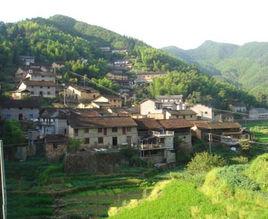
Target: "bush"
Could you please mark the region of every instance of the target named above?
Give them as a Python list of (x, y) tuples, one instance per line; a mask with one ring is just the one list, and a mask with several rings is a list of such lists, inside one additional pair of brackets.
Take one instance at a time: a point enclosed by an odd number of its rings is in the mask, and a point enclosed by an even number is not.
[(239, 142), (239, 144), (241, 148), (242, 152), (247, 153), (248, 153), (251, 147), (251, 144), (249, 140), (247, 139), (241, 139)]
[(69, 139), (69, 141), (67, 147), (67, 151), (70, 153), (74, 153), (80, 148), (81, 142), (79, 139)]
[(225, 160), (221, 157), (217, 155), (210, 154), (206, 152), (202, 152), (204, 153), (197, 153), (193, 159), (187, 164), (187, 168), (189, 171), (198, 172), (206, 172), (216, 167), (220, 167), (225, 165), (226, 164)]
[(231, 158), (231, 161), (235, 164), (247, 164), (249, 160), (247, 159), (249, 158), (242, 156), (238, 156), (240, 157), (235, 157)]
[(262, 188), (267, 191), (268, 191), (268, 153), (262, 155), (257, 157), (251, 164), (246, 172), (249, 177), (259, 183)]

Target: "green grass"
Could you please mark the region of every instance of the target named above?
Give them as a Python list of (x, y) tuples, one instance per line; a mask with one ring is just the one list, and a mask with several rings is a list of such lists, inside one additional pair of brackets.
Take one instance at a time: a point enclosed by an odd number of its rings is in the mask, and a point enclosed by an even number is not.
[(137, 202), (133, 202), (127, 206), (123, 208), (118, 210), (118, 213), (111, 217), (120, 219), (127, 218), (183, 218), (219, 218), (223, 217), (226, 213), (224, 207), (218, 204), (213, 204), (206, 196), (196, 189), (196, 187), (193, 183), (176, 179), (174, 179), (167, 182), (167, 183), (164, 187), (159, 189), (156, 186), (155, 190), (158, 190), (155, 195)]
[[(154, 188), (150, 196), (139, 200), (133, 200), (124, 206), (117, 208), (110, 208), (109, 215), (113, 218), (119, 219), (130, 218), (221, 218), (244, 219), (249, 218), (268, 218), (268, 209), (267, 176), (267, 168), (268, 162), (267, 158), (268, 154), (265, 154), (255, 159), (249, 164), (232, 165), (213, 169), (207, 174), (194, 174), (189, 171), (181, 171), (163, 175), (167, 178), (173, 178), (158, 183)], [(264, 170), (257, 170), (261, 164)]]
[(248, 121), (243, 125), (246, 127), (254, 134), (254, 136), (258, 142), (264, 143), (268, 143), (268, 121), (258, 121), (250, 122), (252, 121)]
[(8, 218), (31, 218), (56, 217), (97, 217), (107, 217), (109, 208), (112, 207), (118, 207), (132, 199), (139, 199), (150, 193), (151, 187), (151, 179), (144, 177), (145, 173), (155, 172), (148, 168), (129, 168), (123, 167), (116, 173), (108, 175), (91, 175), (87, 173), (68, 174), (64, 173), (62, 164), (58, 163), (49, 164), (42, 157), (21, 162), (6, 162), (8, 208)]

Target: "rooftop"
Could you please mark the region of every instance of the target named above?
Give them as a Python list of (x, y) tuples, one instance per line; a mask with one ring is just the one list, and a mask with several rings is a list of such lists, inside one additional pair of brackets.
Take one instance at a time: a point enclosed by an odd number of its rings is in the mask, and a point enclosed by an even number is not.
[(40, 106), (40, 99), (37, 97), (33, 97), (31, 98), (24, 99), (18, 100), (8, 99), (4, 99), (0, 101), (0, 108), (39, 108)]
[(182, 115), (182, 116), (185, 115), (196, 115), (197, 113), (192, 110), (168, 110), (168, 112), (172, 115), (179, 115), (177, 116)]
[(37, 81), (29, 80), (25, 80), (20, 83), (22, 83), (26, 84), (28, 86), (43, 86), (50, 87), (54, 87), (57, 85), (52, 81)]
[(137, 123), (139, 128), (142, 129), (156, 130), (169, 129), (176, 129), (185, 128), (189, 128), (193, 126), (192, 123), (187, 120), (181, 119), (168, 119), (158, 120), (150, 118), (146, 118), (142, 119), (135, 119), (136, 123)]
[(98, 91), (91, 87), (87, 86), (83, 87), (84, 86), (74, 85), (68, 85), (76, 89), (84, 92), (93, 93), (100, 93)]
[(219, 122), (203, 121), (194, 121), (192, 122), (197, 128), (204, 129), (228, 129), (237, 128), (241, 128), (241, 125), (239, 123), (235, 122)]
[(103, 128), (122, 127), (134, 127), (138, 125), (136, 123), (132, 118), (128, 117), (112, 117), (114, 116), (106, 117), (91, 117), (75, 116), (71, 116), (70, 119), (69, 123), (71, 127), (75, 128), (79, 128), (83, 127), (88, 128)]

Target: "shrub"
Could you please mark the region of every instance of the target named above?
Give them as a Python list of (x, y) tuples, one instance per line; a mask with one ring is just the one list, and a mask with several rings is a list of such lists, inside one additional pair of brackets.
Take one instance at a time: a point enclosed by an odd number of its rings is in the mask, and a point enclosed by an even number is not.
[(230, 166), (227, 166), (222, 168), (218, 168), (214, 169), (207, 174), (205, 181), (202, 187), (202, 191), (207, 195), (218, 201), (223, 200), (227, 198), (231, 198), (235, 196), (236, 192), (239, 191), (244, 190), (251, 191), (255, 191), (259, 190), (259, 185), (244, 174), (244, 172), (247, 167), (247, 165), (234, 165)]
[(79, 139), (69, 139), (69, 141), (67, 147), (67, 151), (70, 153), (74, 153), (80, 148), (81, 142)]
[(223, 166), (226, 164), (225, 160), (221, 157), (217, 155), (210, 154), (206, 152), (202, 152), (204, 153), (197, 153), (193, 159), (187, 164), (187, 168), (189, 171), (198, 172), (206, 172), (210, 170), (215, 167), (218, 167)]
[(240, 157), (235, 157), (231, 158), (231, 162), (232, 160), (234, 164), (247, 164), (249, 160), (247, 159), (249, 158), (242, 156), (238, 156)]
[(246, 172), (249, 177), (259, 183), (261, 187), (267, 191), (268, 191), (268, 153), (262, 155), (257, 157), (251, 164)]
[(251, 148), (251, 144), (249, 140), (247, 139), (241, 139), (239, 142), (239, 144), (241, 148), (242, 152), (246, 153), (249, 152), (250, 148)]

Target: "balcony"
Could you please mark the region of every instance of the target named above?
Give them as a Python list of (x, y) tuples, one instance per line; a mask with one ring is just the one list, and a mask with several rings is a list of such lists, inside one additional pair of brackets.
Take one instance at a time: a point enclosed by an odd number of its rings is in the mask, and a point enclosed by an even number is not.
[(151, 150), (164, 149), (166, 148), (164, 144), (158, 143), (154, 143), (148, 144), (150, 143), (146, 144), (143, 143), (139, 144), (139, 146), (138, 146), (140, 150)]
[(173, 137), (174, 135), (174, 131), (160, 131), (162, 132), (156, 131), (154, 131), (152, 132), (153, 136), (160, 138), (161, 137), (169, 137), (169, 136)]

